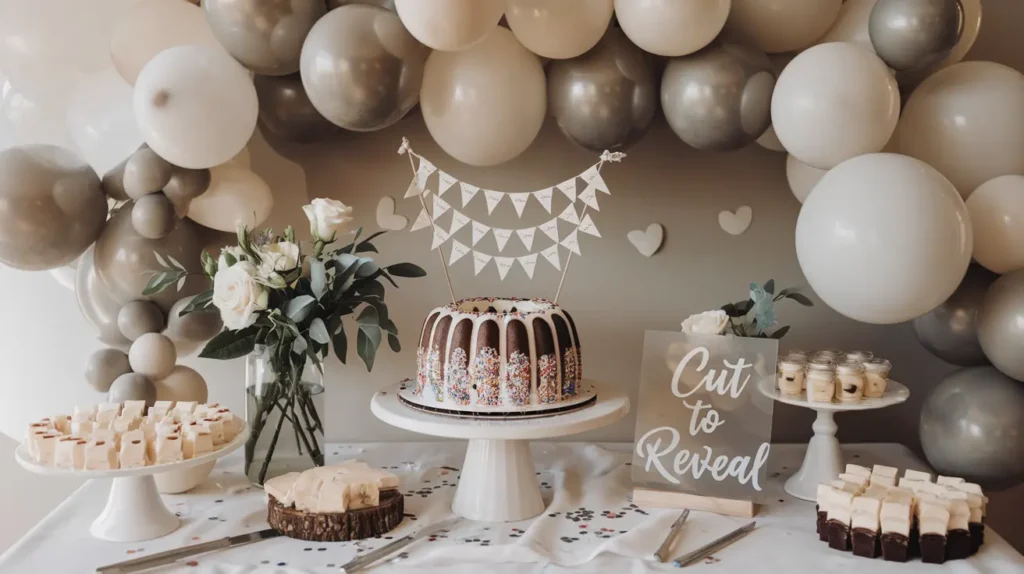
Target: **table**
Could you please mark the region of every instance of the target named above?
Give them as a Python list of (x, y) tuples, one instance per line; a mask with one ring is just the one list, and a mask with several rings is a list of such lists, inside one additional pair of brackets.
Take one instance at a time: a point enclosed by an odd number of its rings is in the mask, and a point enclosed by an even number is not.
[[(533, 443), (532, 447), (544, 500), (549, 505), (544, 514), (530, 521), (502, 524), (463, 522), (448, 536), (414, 544), (398, 561), (373, 568), (372, 573), (464, 574), (487, 573), (509, 574), (610, 573), (634, 574), (678, 571), (651, 558), (677, 511), (637, 509), (628, 503), (630, 444)], [(263, 492), (250, 487), (241, 471), (241, 456), (235, 453), (219, 462), (208, 483), (189, 494), (164, 496), (165, 503), (181, 517), (182, 528), (165, 538), (139, 543), (115, 543), (94, 540), (88, 533), (89, 523), (103, 506), (110, 481), (93, 481), (85, 485), (0, 558), (0, 573), (85, 573), (103, 565), (180, 546), (267, 527)], [(977, 556), (938, 567), (915, 562), (901, 565), (865, 559), (829, 549), (815, 536), (814, 505), (784, 494), (782, 481), (799, 467), (806, 445), (773, 445), (766, 504), (757, 516), (758, 528), (744, 539), (688, 572), (879, 573), (983, 573), (1022, 572), (1024, 558), (989, 528), (985, 544)], [(448, 518), (466, 442), (341, 445), (328, 445), (329, 462), (358, 458), (390, 469), (401, 477), (408, 520), (392, 534), (399, 537), (417, 524)], [(208, 556), (153, 572), (239, 574), (326, 574), (360, 553), (388, 542), (384, 539), (347, 543), (320, 544), (281, 538)], [(741, 520), (698, 512), (692, 513), (672, 553), (676, 556), (734, 528)], [(876, 463), (905, 468), (925, 468), (906, 448), (895, 444), (842, 445), (847, 459), (868, 466)]]

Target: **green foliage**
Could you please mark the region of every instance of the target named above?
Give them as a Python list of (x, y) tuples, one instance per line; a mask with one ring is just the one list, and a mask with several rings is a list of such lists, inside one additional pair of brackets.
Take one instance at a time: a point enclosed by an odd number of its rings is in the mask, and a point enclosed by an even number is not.
[(789, 332), (790, 326), (783, 326), (769, 334), (766, 330), (777, 324), (775, 304), (784, 299), (788, 299), (807, 307), (813, 307), (813, 302), (794, 287), (786, 288), (775, 294), (775, 283), (773, 279), (769, 279), (762, 287), (755, 282), (750, 285), (750, 297), (746, 300), (732, 303), (728, 303), (721, 308), (729, 318), (729, 329), (734, 335), (748, 337), (780, 339)]

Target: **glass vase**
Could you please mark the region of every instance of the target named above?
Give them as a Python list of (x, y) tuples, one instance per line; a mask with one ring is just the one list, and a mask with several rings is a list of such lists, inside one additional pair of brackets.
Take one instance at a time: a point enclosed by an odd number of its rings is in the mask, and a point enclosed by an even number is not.
[(324, 464), (324, 429), (322, 424), (324, 408), (324, 392), (323, 375), (308, 359), (297, 380), (290, 372), (276, 373), (266, 347), (258, 347), (246, 358), (246, 418), (252, 432), (245, 447), (245, 472), (251, 482), (261, 485), (268, 479), (290, 472), (302, 471)]

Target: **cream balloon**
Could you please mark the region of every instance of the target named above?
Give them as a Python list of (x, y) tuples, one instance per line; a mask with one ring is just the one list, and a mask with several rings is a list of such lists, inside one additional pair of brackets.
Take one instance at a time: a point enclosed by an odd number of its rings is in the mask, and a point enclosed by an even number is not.
[(55, 100), (48, 100), (34, 97), (22, 91), (8, 82), (0, 85), (0, 150), (19, 145), (36, 144), (47, 144), (69, 149), (76, 149), (68, 131), (66, 118), (67, 98), (59, 98)]
[(556, 3), (545, 0), (509, 0), (505, 13), (508, 24), (517, 39), (530, 51), (545, 58), (560, 59), (572, 58), (583, 54), (595, 46), (607, 30), (614, 11), (613, 0), (562, 0)]
[(420, 98), (421, 109), (428, 130), (436, 142), (452, 157), (467, 164), (481, 166), (495, 165), (512, 159), (524, 151), (536, 137), (543, 123), (546, 112), (546, 89), (544, 72), (536, 56), (525, 49), (506, 28), (498, 28), (481, 43), (460, 52), (435, 51), (427, 58)]
[(496, 29), (505, 9), (506, 4), (505, 0), (394, 0), (397, 14), (408, 31), (423, 44), (436, 50), (451, 51), (463, 50), (480, 42), (491, 32)]
[(789, 52), (802, 50), (812, 45), (827, 32), (837, 19), (843, 0), (733, 0), (724, 32), (728, 38), (745, 42), (767, 53)]
[(857, 321), (878, 324), (898, 323), (920, 316), (947, 300), (960, 284), (970, 263), (972, 248), (972, 225), (966, 207), (953, 185), (937, 171), (920, 160), (897, 154), (878, 153), (861, 155), (842, 163), (825, 174), (804, 202), (796, 225), (796, 249), (799, 263), (810, 285), (825, 303), (840, 313)]
[(785, 152), (786, 150), (776, 135), (773, 127), (769, 126), (765, 133), (756, 140), (756, 143), (762, 147), (771, 151), (780, 152)]
[(139, 75), (134, 91), (134, 112), (146, 142), (161, 157), (178, 166), (193, 169), (213, 167), (229, 161), (243, 149), (255, 130), (258, 117), (258, 104), (256, 92), (248, 72), (221, 49), (201, 46), (179, 46), (164, 51), (151, 60)]
[(193, 401), (199, 403), (206, 403), (208, 399), (208, 387), (206, 381), (198, 372), (184, 365), (176, 365), (166, 377), (155, 381), (156, 393), (156, 401)]
[(797, 159), (819, 169), (829, 169), (852, 157), (882, 150), (893, 134), (900, 116), (900, 94), (896, 81), (883, 62), (876, 56), (849, 43), (838, 42), (813, 46), (795, 57), (780, 74), (772, 98), (772, 124), (781, 143)]
[(868, 33), (868, 24), (872, 9), (878, 0), (846, 0), (843, 4), (835, 21), (826, 33), (819, 39), (817, 43), (842, 42), (848, 42), (874, 53), (875, 50)]
[(1001, 175), (1024, 174), (1024, 75), (1010, 67), (991, 62), (976, 61), (957, 64), (941, 70), (926, 80), (911, 94), (899, 123), (897, 134), (901, 152), (922, 160), (936, 168), (953, 182), (965, 199), (981, 184)]
[(617, 20), (623, 31), (631, 41), (645, 51), (662, 56), (675, 57), (693, 53), (707, 45), (718, 36), (725, 24), (730, 11), (730, 4), (737, 0), (615, 0), (615, 11)]
[(974, 259), (984, 267), (998, 274), (1003, 274), (1024, 269), (1024, 175), (1006, 175), (989, 180), (977, 188), (968, 198), (966, 203), (974, 231)]
[(218, 43), (199, 6), (180, 0), (146, 0), (133, 3), (114, 24), (110, 40), (110, 58), (118, 72), (128, 83), (134, 85), (138, 76), (147, 63), (164, 50), (177, 46), (190, 45), (200, 45), (223, 50)]
[(132, 102), (132, 88), (110, 67), (85, 80), (71, 96), (67, 111), (67, 127), (72, 140), (82, 156), (98, 174), (104, 174), (130, 156), (142, 144), (143, 140), (133, 113)]
[(815, 186), (828, 171), (810, 166), (800, 161), (791, 155), (787, 155), (786, 168), (786, 174), (788, 183), (793, 194), (800, 203), (804, 203), (807, 197)]
[(147, 333), (138, 337), (132, 344), (128, 352), (129, 363), (133, 372), (146, 376), (153, 380), (161, 379), (171, 374), (177, 359), (176, 351), (172, 341), (164, 335), (157, 333)]
[(211, 183), (206, 192), (192, 200), (189, 206), (188, 217), (203, 226), (225, 232), (235, 232), (241, 223), (250, 229), (260, 225), (267, 220), (273, 207), (273, 196), (269, 187), (258, 175), (246, 169), (231, 164), (227, 164), (211, 169)]

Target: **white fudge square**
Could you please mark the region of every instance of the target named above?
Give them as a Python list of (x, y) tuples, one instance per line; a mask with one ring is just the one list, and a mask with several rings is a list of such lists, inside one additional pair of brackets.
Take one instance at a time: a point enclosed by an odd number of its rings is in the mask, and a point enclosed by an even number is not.
[(180, 435), (176, 434), (169, 434), (171, 435), (158, 436), (156, 441), (155, 456), (155, 460), (156, 464), (165, 464), (177, 462), (183, 460), (182, 442)]
[(170, 412), (174, 405), (174, 401), (156, 401), (153, 406), (149, 408), (148, 414), (158, 419), (162, 418)]
[(143, 400), (128, 400), (123, 403), (121, 412), (121, 416), (143, 418), (145, 415), (146, 402)]
[(91, 436), (94, 428), (94, 422), (87, 420), (81, 421), (73, 421), (71, 424), (71, 431), (69, 434), (87, 438)]
[(225, 443), (224, 423), (219, 419), (213, 419), (207, 418), (202, 421), (203, 424), (212, 437), (214, 446), (219, 446)]
[(203, 428), (194, 430), (190, 428), (184, 435), (183, 450), (183, 454), (184, 458), (189, 459), (210, 452), (214, 449), (212, 435)]
[(103, 470), (118, 469), (118, 464), (117, 452), (113, 443), (114, 442), (102, 440), (92, 440), (87, 443), (84, 448), (84, 468), (87, 470)]
[(73, 418), (80, 420), (94, 420), (98, 409), (97, 405), (80, 406), (76, 405), (73, 411)]
[(112, 421), (120, 415), (120, 410), (121, 406), (120, 403), (104, 403), (97, 406), (96, 421), (99, 422), (108, 422)]
[(193, 401), (180, 401), (175, 404), (172, 412), (176, 421), (181, 422), (183, 421), (184, 417), (191, 417), (196, 407), (197, 403)]
[(49, 433), (37, 440), (37, 451), (34, 456), (37, 463), (44, 466), (48, 466), (53, 465), (56, 445), (60, 437), (57, 433)]
[(932, 482), (932, 476), (930, 473), (913, 470), (906, 470), (904, 473), (904, 478), (908, 480), (926, 482)]
[(954, 486), (954, 485), (966, 482), (962, 477), (956, 477), (938, 476), (936, 480), (936, 484), (947, 486)]
[(72, 415), (59, 414), (52, 418), (54, 429), (63, 434), (67, 434), (71, 432)]
[(859, 465), (853, 464), (846, 464), (844, 475), (845, 474), (860, 476), (867, 478), (871, 476), (871, 470), (865, 467)]
[(120, 466), (122, 468), (137, 468), (146, 466), (147, 460), (145, 439), (139, 435), (132, 434), (140, 431), (131, 431), (123, 435), (118, 455)]
[(84, 465), (84, 448), (88, 441), (76, 436), (66, 436), (60, 438), (55, 446), (54, 466), (65, 469), (83, 469)]

